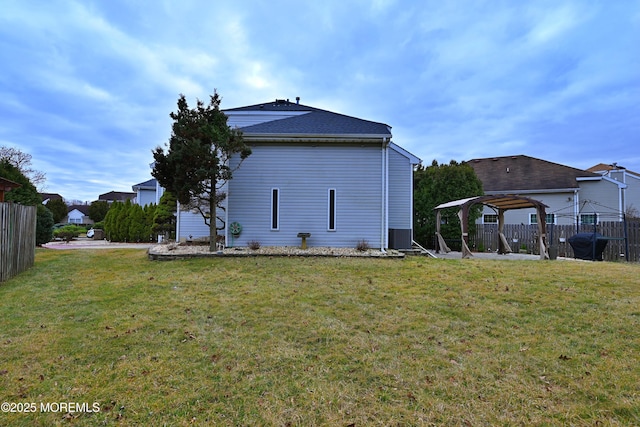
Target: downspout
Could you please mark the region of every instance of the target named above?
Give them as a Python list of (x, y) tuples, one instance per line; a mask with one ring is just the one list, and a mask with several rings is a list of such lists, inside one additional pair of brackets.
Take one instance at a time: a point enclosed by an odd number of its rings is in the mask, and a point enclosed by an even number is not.
[(177, 201), (176, 204), (177, 211), (176, 214), (176, 242), (180, 242), (180, 230), (181, 220), (180, 222), (181, 216), (181, 206), (179, 201)]
[(578, 189), (574, 189), (574, 216), (576, 229), (576, 233), (580, 232), (579, 231), (579, 224), (580, 226), (579, 217), (579, 196)]
[(625, 201), (625, 192), (623, 187), (622, 186), (618, 186), (619, 194), (619, 211), (622, 215), (626, 212)]
[(387, 149), (386, 151), (387, 143), (387, 138), (383, 137), (382, 141), (381, 162), (381, 193), (382, 197), (381, 216), (381, 224), (380, 247), (381, 252), (385, 253), (386, 241), (386, 234), (388, 233), (387, 224), (388, 201), (387, 198), (388, 185), (387, 178)]

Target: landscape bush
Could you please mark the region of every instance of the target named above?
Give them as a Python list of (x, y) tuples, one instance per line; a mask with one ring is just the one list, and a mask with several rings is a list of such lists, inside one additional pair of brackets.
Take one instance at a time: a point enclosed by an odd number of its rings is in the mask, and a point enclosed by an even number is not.
[(156, 236), (153, 230), (153, 220), (156, 208), (156, 204), (146, 205), (144, 208), (127, 200), (125, 203), (119, 202), (113, 202), (102, 224), (107, 240), (117, 242), (149, 242), (155, 240)]
[(82, 233), (86, 233), (86, 227), (74, 225), (71, 224), (57, 229), (53, 231), (53, 237), (64, 240), (69, 241), (77, 237)]

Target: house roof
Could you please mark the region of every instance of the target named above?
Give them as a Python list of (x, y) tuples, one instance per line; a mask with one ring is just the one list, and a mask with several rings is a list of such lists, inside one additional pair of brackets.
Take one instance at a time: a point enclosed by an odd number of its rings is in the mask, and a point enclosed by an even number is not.
[(632, 171), (616, 164), (617, 163), (611, 164), (600, 163), (587, 169), (587, 171), (598, 173), (606, 173), (613, 170), (624, 170), (628, 174), (633, 175), (640, 178), (640, 173)]
[(249, 106), (225, 110), (225, 112), (266, 112), (270, 113), (279, 112), (292, 114), (274, 115), (272, 120), (265, 120), (260, 123), (239, 127), (247, 139), (254, 137), (302, 137), (306, 136), (313, 137), (328, 137), (391, 138), (390, 126), (382, 123), (365, 120), (304, 105), (286, 100), (276, 100), (271, 102)]
[(99, 200), (114, 201), (126, 201), (127, 199), (131, 200), (136, 197), (136, 193), (126, 192), (120, 192), (113, 191), (99, 195)]
[(63, 198), (60, 194), (54, 193), (39, 193), (43, 201), (43, 202), (47, 200), (63, 200)]
[(510, 156), (473, 159), (467, 162), (474, 170), (476, 174), (483, 184), (483, 189), (486, 194), (512, 192), (524, 192), (528, 191), (574, 189), (579, 188), (578, 178), (601, 178), (601, 175), (591, 172), (523, 155)]
[(71, 205), (68, 207), (68, 211), (69, 213), (73, 211), (73, 210), (77, 210), (83, 214), (84, 215), (89, 215), (89, 205)]
[(151, 179), (144, 182), (133, 185), (132, 188), (135, 192), (139, 189), (151, 189), (155, 190), (156, 189), (157, 181), (156, 179)]

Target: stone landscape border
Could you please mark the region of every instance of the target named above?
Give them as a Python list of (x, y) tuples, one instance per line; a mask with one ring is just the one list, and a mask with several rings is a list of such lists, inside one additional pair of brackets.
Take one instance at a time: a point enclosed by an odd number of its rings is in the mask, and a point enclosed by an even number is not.
[(174, 260), (196, 258), (237, 257), (329, 257), (338, 258), (342, 257), (363, 258), (394, 259), (403, 259), (405, 254), (396, 250), (388, 250), (384, 252), (370, 249), (365, 251), (359, 251), (355, 249), (347, 248), (313, 247), (302, 249), (298, 247), (264, 247), (254, 250), (244, 247), (230, 248), (226, 248), (220, 251), (212, 252), (208, 252), (208, 246), (195, 246), (171, 244), (160, 244), (149, 248), (147, 253), (150, 260)]

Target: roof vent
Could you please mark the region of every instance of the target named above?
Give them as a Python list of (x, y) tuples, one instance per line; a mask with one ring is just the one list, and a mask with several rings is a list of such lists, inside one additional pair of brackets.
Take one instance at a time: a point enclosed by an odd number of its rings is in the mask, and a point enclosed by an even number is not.
[(300, 98), (298, 95), (296, 98), (296, 104), (300, 105), (299, 104), (300, 102)]

